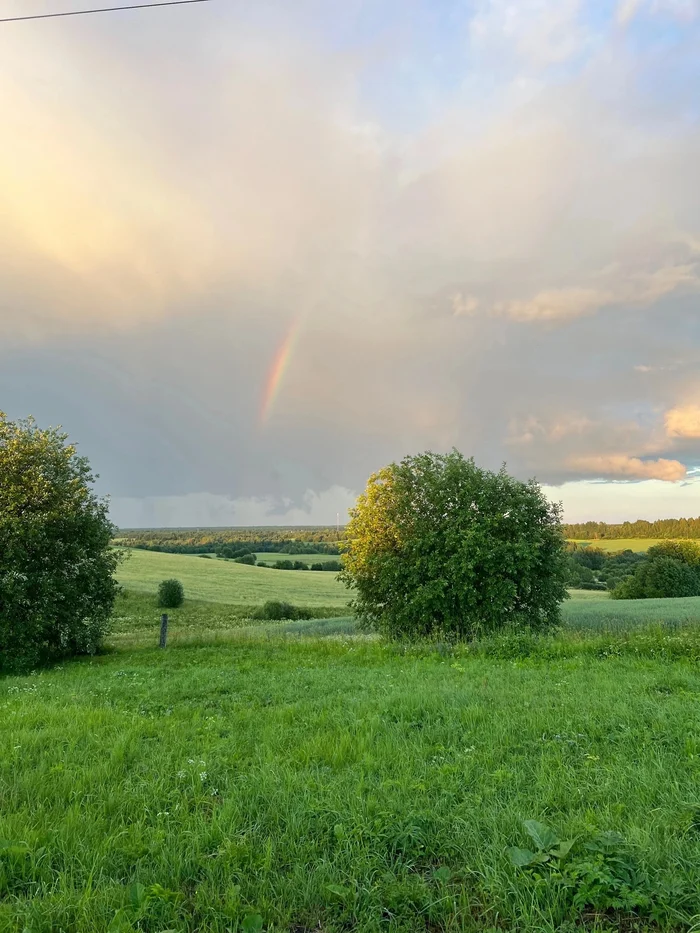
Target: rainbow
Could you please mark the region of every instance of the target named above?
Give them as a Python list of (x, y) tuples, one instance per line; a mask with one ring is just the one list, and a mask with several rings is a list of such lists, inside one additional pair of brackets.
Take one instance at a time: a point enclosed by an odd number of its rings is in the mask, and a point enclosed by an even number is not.
[(291, 325), (285, 337), (277, 349), (268, 373), (265, 384), (260, 414), (260, 423), (263, 427), (268, 421), (278, 395), (281, 384), (297, 342), (301, 326), (301, 316), (297, 316)]

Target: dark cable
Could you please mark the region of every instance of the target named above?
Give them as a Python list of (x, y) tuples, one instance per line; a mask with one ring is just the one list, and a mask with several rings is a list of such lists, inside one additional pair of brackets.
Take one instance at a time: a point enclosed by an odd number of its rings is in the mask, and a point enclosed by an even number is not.
[(41, 19), (110, 12), (124, 10), (143, 9), (153, 7), (162, 7), (207, 2), (211, 0), (161, 0), (161, 2), (149, 3), (141, 3), (124, 6), (120, 6), (105, 8), (83, 10), (67, 11), (55, 13), (38, 14), (25, 16), (1, 18), (0, 23), (16, 21), (36, 20)]

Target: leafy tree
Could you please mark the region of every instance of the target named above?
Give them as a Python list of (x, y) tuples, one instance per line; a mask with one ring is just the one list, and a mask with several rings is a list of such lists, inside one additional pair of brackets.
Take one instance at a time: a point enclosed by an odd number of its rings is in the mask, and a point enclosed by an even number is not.
[(242, 564), (251, 565), (256, 565), (256, 557), (254, 553), (249, 553), (239, 557), (235, 558), (235, 562)]
[(98, 498), (91, 487), (94, 480), (87, 458), (78, 455), (65, 434), (57, 429), (39, 429), (33, 419), (12, 422), (0, 411), (0, 670), (22, 670), (66, 656), (97, 651), (106, 632), (118, 587), (113, 575), (121, 554), (109, 545), (116, 528), (109, 522), (107, 501)]
[(620, 599), (666, 598), (696, 596), (700, 595), (700, 547), (692, 540), (663, 542), (649, 549), (645, 559), (637, 568), (634, 574), (621, 582), (611, 593), (613, 598)]
[(482, 470), (455, 450), (445, 456), (427, 452), (390, 465), (371, 476), (365, 492), (359, 498), (346, 529), (346, 553), (340, 578), (356, 592), (353, 606), (364, 623), (392, 637), (472, 637), (508, 626), (527, 626), (541, 630), (559, 622), (561, 603), (565, 597), (566, 561), (559, 506), (548, 501), (535, 481), (524, 483), (509, 476), (503, 468), (498, 474)]
[(184, 602), (184, 588), (182, 583), (176, 579), (169, 579), (161, 582), (158, 589), (158, 605), (163, 608), (179, 608)]
[(647, 552), (647, 558), (652, 561), (664, 557), (675, 559), (680, 561), (690, 567), (700, 568), (700, 546), (692, 540), (684, 540), (682, 541), (669, 541), (663, 542), (649, 548)]
[(682, 561), (666, 556), (660, 556), (641, 565), (633, 576), (627, 578), (610, 594), (617, 599), (633, 599), (687, 597), (700, 595), (700, 572)]

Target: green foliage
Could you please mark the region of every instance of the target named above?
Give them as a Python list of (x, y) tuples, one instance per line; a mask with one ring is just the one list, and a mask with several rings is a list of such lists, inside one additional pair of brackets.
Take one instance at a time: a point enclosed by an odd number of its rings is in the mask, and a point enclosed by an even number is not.
[(565, 597), (566, 561), (558, 507), (547, 500), (536, 482), (520, 483), (502, 470), (498, 474), (479, 469), (455, 450), (448, 455), (424, 454), (407, 458), (373, 475), (353, 511), (347, 529), (346, 551), (341, 579), (356, 592), (354, 607), (365, 623), (395, 638), (472, 637), (504, 627), (546, 629), (560, 622), (560, 606)]
[(622, 581), (612, 592), (612, 597), (616, 599), (639, 599), (700, 596), (700, 547), (693, 541), (670, 541), (661, 543), (649, 549), (645, 559), (637, 568), (634, 575)]
[(256, 565), (256, 557), (255, 553), (250, 553), (234, 559), (238, 563), (248, 565)]
[(309, 619), (313, 616), (310, 610), (301, 607), (297, 607), (287, 602), (275, 600), (270, 600), (257, 610), (251, 614), (251, 618), (268, 621), (289, 620), (298, 620)]
[(543, 824), (531, 820), (524, 822), (524, 828), (534, 843), (533, 850), (511, 847), (508, 852), (512, 864), (517, 868), (530, 872), (535, 882), (542, 881), (553, 890), (558, 890), (573, 919), (585, 911), (608, 912), (630, 915), (647, 916), (652, 913), (658, 915), (671, 915), (674, 905), (668, 897), (670, 887), (653, 882), (647, 873), (637, 866), (631, 848), (622, 836), (615, 832), (596, 833), (587, 841), (573, 839), (561, 841), (555, 831)]
[(55, 429), (40, 430), (32, 419), (13, 423), (0, 411), (0, 669), (8, 670), (28, 668), (70, 655), (96, 652), (109, 626), (109, 617), (117, 590), (114, 574), (120, 555), (109, 546), (114, 529), (108, 518), (107, 502), (97, 498), (92, 489), (93, 477), (87, 459), (78, 455), (64, 433)]
[(564, 532), (567, 538), (575, 540), (591, 540), (646, 539), (650, 538), (665, 539), (700, 539), (700, 517), (694, 518), (669, 519), (650, 522), (643, 520), (618, 524), (590, 521), (585, 523), (564, 525)]
[(158, 606), (164, 608), (177, 608), (183, 605), (184, 599), (184, 588), (182, 582), (174, 578), (162, 581), (158, 588)]

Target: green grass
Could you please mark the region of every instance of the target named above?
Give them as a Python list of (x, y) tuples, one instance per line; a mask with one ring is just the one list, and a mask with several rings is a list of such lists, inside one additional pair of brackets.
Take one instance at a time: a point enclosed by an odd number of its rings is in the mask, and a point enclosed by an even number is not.
[(575, 543), (601, 549), (612, 553), (616, 553), (628, 549), (638, 553), (645, 552), (652, 546), (668, 541), (670, 539), (650, 539), (610, 539), (588, 540), (576, 540)]
[(692, 626), (700, 626), (700, 597), (670, 599), (620, 600), (579, 601), (574, 599), (564, 604), (563, 614), (567, 627), (574, 629), (602, 631), (634, 631), (641, 628), (658, 627), (671, 630)]
[[(355, 619), (342, 614), (347, 595), (331, 574), (274, 571), (193, 557), (135, 551), (120, 573), (127, 591), (119, 598), (106, 654), (22, 677), (0, 678), (0, 933), (222, 933), (259, 930), (294, 933), (483, 933), (575, 933), (586, 930), (692, 931), (700, 920), (700, 599), (614, 602), (601, 593), (579, 591), (564, 605), (565, 629), (553, 637), (501, 636), (470, 645), (395, 646), (359, 632)], [(523, 821), (541, 820), (575, 844), (561, 871), (515, 869), (507, 847), (529, 845)], [(181, 578), (190, 597), (181, 609), (170, 611), (169, 648), (158, 651), (157, 583), (169, 575)], [(315, 606), (319, 618), (299, 622), (251, 623), (251, 607), (272, 597)], [(592, 855), (585, 846), (605, 831), (620, 833), (608, 857)], [(617, 884), (626, 871), (633, 893)]]
[(335, 562), (339, 562), (341, 558), (340, 555), (326, 554), (287, 554), (276, 552), (259, 552), (255, 554), (258, 562), (269, 563), (277, 563), (282, 560), (301, 561), (307, 564)]
[(349, 602), (349, 592), (336, 578), (335, 573), (324, 571), (283, 571), (188, 555), (178, 555), (134, 549), (128, 551), (128, 557), (117, 572), (120, 582), (130, 590), (155, 594), (159, 583), (166, 578), (175, 577), (184, 584), (186, 598), (224, 604), (255, 606), (273, 599), (285, 600), (297, 605), (313, 607), (343, 607)]
[(405, 653), (376, 642), (340, 637), (300, 641), (240, 633), (231, 643), (124, 651), (0, 683), (0, 931), (214, 931), (257, 929), (284, 931), (534, 931), (617, 929), (618, 910), (606, 920), (573, 903), (577, 890), (512, 867), (505, 849), (526, 844), (522, 821), (540, 819), (581, 847), (598, 832), (614, 830), (626, 838), (639, 889), (648, 894), (662, 930), (688, 930), (700, 909), (700, 725), (700, 671), (686, 661), (650, 661), (642, 658), (498, 660), (419, 649)]

